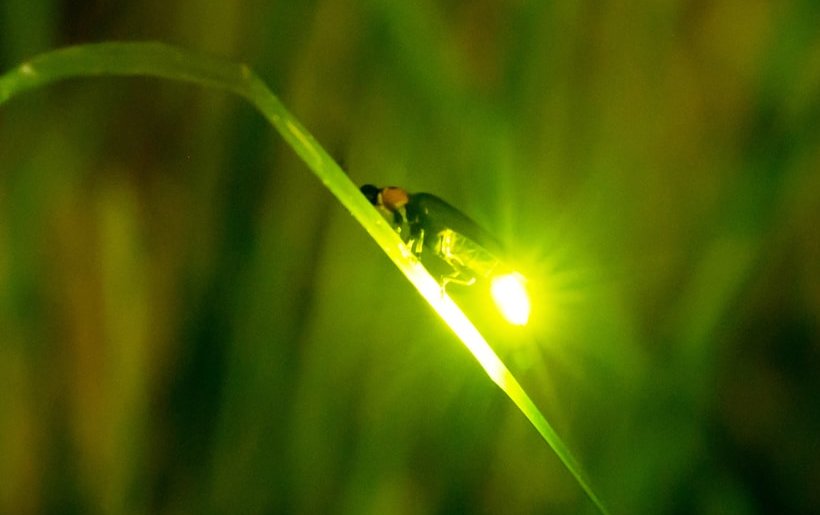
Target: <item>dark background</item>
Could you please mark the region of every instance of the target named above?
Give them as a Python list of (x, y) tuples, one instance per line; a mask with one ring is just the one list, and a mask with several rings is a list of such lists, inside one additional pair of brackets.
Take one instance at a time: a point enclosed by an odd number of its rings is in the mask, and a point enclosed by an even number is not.
[[(608, 2), (323, 0), (262, 2), (0, 0), (0, 71), (59, 45), (108, 40), (158, 40), (248, 63), (358, 183), (395, 184), (445, 197), (509, 244), (530, 276), (536, 307), (526, 342), (491, 341), (580, 460), (612, 513), (808, 513), (820, 511), (820, 265), (820, 4), (814, 1)], [(241, 100), (188, 85), (144, 79), (92, 79), (65, 82), (15, 99), (0, 110), (0, 513), (594, 513), (594, 508), (548, 446), (367, 236), (264, 120)]]

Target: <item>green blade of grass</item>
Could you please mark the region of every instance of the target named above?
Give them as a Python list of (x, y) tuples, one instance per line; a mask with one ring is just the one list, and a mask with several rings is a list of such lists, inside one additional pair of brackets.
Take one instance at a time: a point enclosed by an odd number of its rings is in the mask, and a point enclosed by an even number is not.
[(490, 377), (513, 401), (551, 447), (599, 510), (604, 514), (608, 512), (582, 472), (578, 463), (552, 427), (521, 386), (466, 315), (441, 289), (438, 283), (408, 249), (393, 230), (312, 136), (286, 109), (278, 99), (247, 66), (189, 52), (165, 44), (148, 42), (104, 43), (69, 47), (40, 55), (0, 76), (0, 104), (25, 91), (67, 78), (97, 76), (146, 76), (189, 82), (234, 93), (246, 99), (264, 115), (327, 188), (364, 228), (443, 320), (470, 350)]

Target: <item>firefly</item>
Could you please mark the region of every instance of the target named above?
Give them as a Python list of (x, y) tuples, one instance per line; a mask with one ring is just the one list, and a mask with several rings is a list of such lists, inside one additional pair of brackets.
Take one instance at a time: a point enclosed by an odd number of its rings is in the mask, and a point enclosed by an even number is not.
[(524, 277), (509, 267), (502, 258), (504, 253), (498, 241), (466, 215), (439, 197), (428, 193), (409, 193), (403, 188), (392, 186), (381, 188), (366, 183), (360, 189), (369, 201), (386, 217), (408, 247), (416, 256), (433, 255), (445, 264), (445, 273), (440, 275), (439, 281), (443, 289), (450, 283), (466, 286), (488, 282), (493, 299), (503, 316), (513, 325), (526, 325), (530, 312), (530, 303), (524, 283)]

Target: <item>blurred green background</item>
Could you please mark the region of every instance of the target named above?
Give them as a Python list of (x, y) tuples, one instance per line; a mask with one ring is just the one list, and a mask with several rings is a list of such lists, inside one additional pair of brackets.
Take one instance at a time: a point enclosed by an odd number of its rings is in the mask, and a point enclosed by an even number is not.
[[(210, 2), (151, 0), (129, 3), (83, 0), (0, 0), (0, 71), (56, 46), (106, 40), (158, 40), (249, 63), (356, 181), (437, 193), (509, 243), (529, 276), (537, 304), (529, 337), (510, 337), (500, 325), (486, 328), (495, 346), (582, 463), (612, 513), (808, 513), (820, 511), (820, 61), (820, 4), (814, 1), (604, 2), (342, 0)], [(548, 446), (365, 234), (256, 112), (235, 97), (147, 78), (68, 81), (13, 100), (0, 109), (0, 513), (594, 513), (594, 508)]]

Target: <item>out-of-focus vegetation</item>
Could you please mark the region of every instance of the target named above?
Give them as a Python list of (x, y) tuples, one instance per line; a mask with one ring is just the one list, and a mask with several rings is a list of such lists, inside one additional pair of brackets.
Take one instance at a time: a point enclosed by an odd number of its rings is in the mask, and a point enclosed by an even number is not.
[[(810, 512), (820, 510), (820, 404), (816, 399), (820, 361), (820, 172), (820, 7), (813, 2), (612, 3), (458, 2), (146, 2), (125, 7), (113, 3), (4, 0), (0, 6), (0, 71), (58, 45), (113, 39), (157, 39), (249, 63), (359, 183), (396, 184), (445, 197), (511, 245), (531, 277), (536, 299), (531, 339), (491, 338), (580, 460), (614, 513), (733, 513)], [(103, 79), (66, 82), (13, 100), (0, 113), (0, 512), (576, 513), (594, 510), (555, 456), (361, 230), (257, 113), (225, 94), (150, 79)]]

